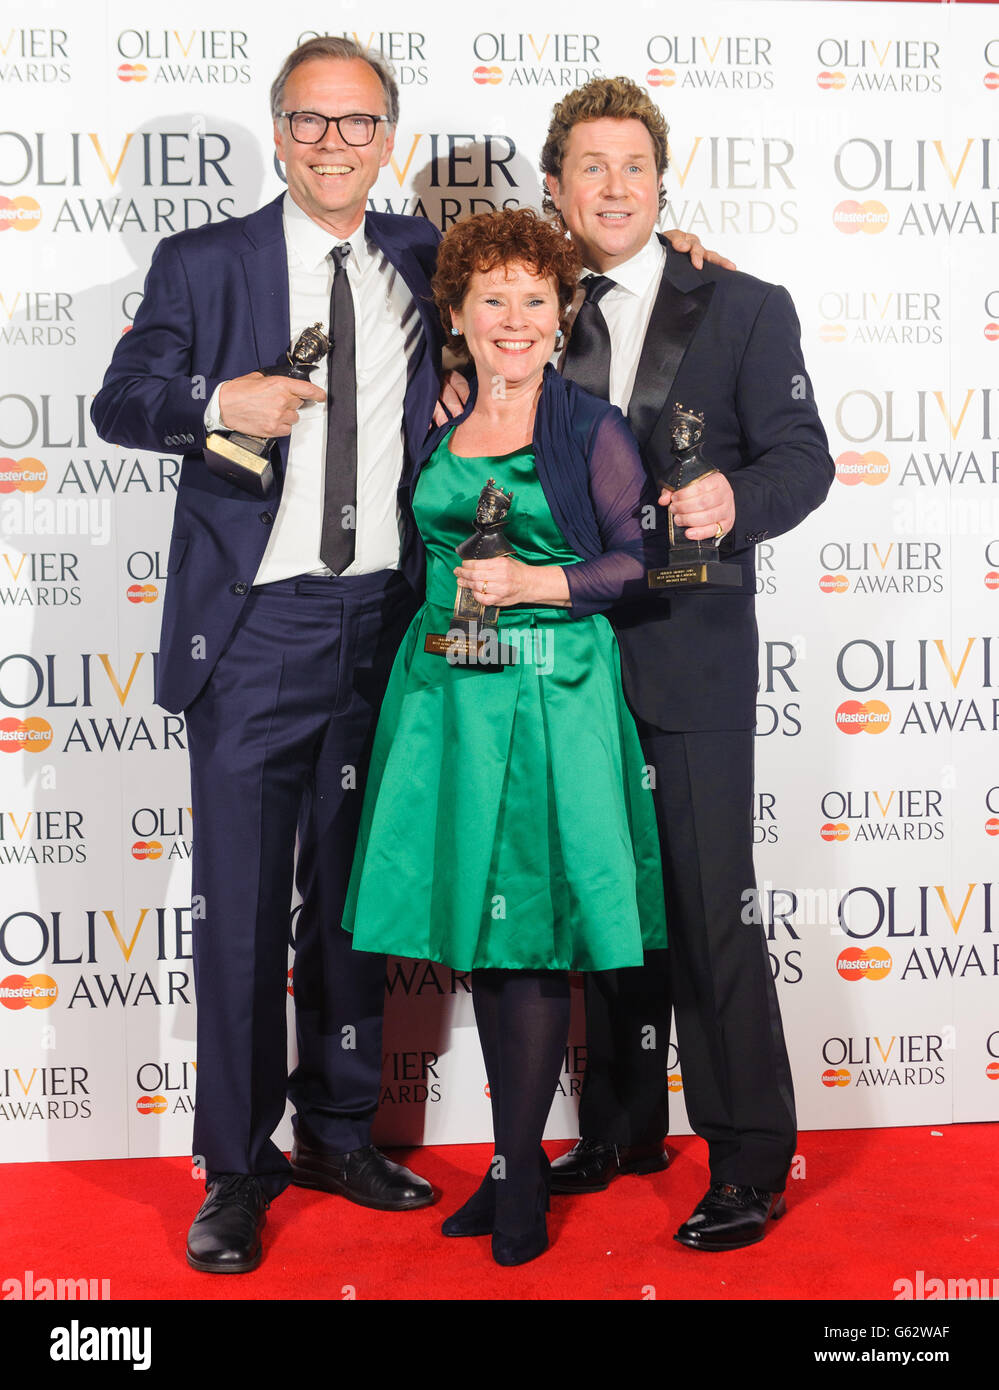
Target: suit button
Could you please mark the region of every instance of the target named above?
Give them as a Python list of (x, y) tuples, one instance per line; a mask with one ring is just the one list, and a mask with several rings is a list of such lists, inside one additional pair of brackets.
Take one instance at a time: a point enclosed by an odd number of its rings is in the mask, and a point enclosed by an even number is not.
[(241, 596), (246, 594), (249, 590), (249, 584), (244, 581), (238, 581), (231, 586), (231, 591), (234, 595)]
[(259, 518), (262, 523), (266, 525), (272, 524), (274, 517), (269, 511), (264, 511), (259, 514)]

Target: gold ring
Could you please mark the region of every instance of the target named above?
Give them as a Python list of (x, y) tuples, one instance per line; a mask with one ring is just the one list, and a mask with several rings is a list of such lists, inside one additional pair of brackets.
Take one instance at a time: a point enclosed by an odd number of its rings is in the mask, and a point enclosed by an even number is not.
[(722, 539), (725, 533), (721, 522), (717, 522), (716, 528), (715, 539), (718, 540)]
[(483, 594), (487, 592), (487, 585), (488, 581), (483, 581), (481, 586)]

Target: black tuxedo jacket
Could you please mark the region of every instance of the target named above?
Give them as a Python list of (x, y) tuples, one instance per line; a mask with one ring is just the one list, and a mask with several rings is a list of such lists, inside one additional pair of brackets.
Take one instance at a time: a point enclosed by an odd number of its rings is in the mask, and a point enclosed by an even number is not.
[[(176, 448), (184, 457), (172, 533), (156, 681), (157, 701), (171, 711), (185, 709), (202, 689), (231, 635), (262, 558), (282, 494), (289, 438), (281, 437), (274, 452), (275, 484), (272, 495), (262, 501), (214, 476), (204, 464), (204, 411), (218, 383), (276, 362), (288, 348), (290, 335), (288, 273), (281, 196), (253, 214), (171, 236), (158, 244), (133, 329), (121, 338), (91, 412), (100, 437), (140, 449)], [(413, 295), (424, 327), (420, 348), (414, 356), (404, 406), (405, 476), (428, 429), (438, 391), (443, 330), (428, 290), (441, 234), (423, 218), (368, 212), (365, 231), (397, 269)], [(406, 511), (401, 568), (415, 589), (422, 590), (424, 551)]]
[(610, 612), (619, 642), (626, 695), (637, 716), (667, 731), (735, 730), (754, 727), (758, 668), (758, 640), (755, 616), (755, 544), (790, 530), (825, 499), (835, 472), (801, 353), (799, 325), (791, 299), (783, 288), (711, 265), (695, 271), (688, 257), (668, 249), (666, 266), (641, 353), (628, 418), (653, 482), (671, 458), (672, 409), (677, 402), (706, 416), (701, 456), (725, 473), (733, 489), (736, 512), (734, 528), (723, 540), (719, 555), (742, 566), (742, 587), (702, 591), (656, 591), (648, 600)]

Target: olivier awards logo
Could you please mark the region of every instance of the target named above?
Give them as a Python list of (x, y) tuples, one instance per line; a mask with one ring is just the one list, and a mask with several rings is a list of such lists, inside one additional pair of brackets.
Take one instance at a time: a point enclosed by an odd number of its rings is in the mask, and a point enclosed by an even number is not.
[(116, 76), (123, 84), (138, 85), (150, 80), (154, 85), (225, 86), (250, 83), (252, 74), (247, 51), (247, 35), (245, 31), (224, 29), (156, 30), (124, 29), (115, 38), (115, 56), (121, 60), (116, 67)]
[[(999, 450), (991, 446), (999, 419), (999, 389), (959, 385), (951, 391), (921, 387), (871, 390), (861, 386), (847, 391), (837, 401), (834, 418), (837, 432), (853, 446), (869, 446), (865, 452), (850, 449), (837, 460), (837, 478), (848, 487), (863, 482), (873, 485), (897, 475), (898, 487), (973, 486), (994, 487), (999, 481)], [(904, 450), (905, 461), (899, 470), (891, 465)]]
[(473, 82), (481, 86), (540, 87), (566, 90), (581, 86), (593, 78), (605, 76), (600, 66), (599, 39), (597, 35), (578, 32), (525, 33), (484, 31), (476, 34), (472, 42), (472, 51), (477, 63), (471, 73)]
[[(221, 131), (204, 128), (203, 122), (168, 130), (129, 131), (122, 137), (83, 130), (0, 130), (0, 187), (11, 190), (28, 184), (33, 191), (0, 197), (0, 229), (31, 230), (41, 222), (43, 209), (33, 190), (58, 190), (59, 203), (51, 224), (52, 234), (116, 234), (131, 231), (152, 233), (158, 237), (236, 215), (233, 185), (227, 166), (232, 151), (230, 138)], [(88, 196), (75, 190), (102, 188), (106, 180), (108, 196)]]
[(831, 92), (849, 91), (853, 94), (870, 92), (906, 94), (940, 92), (942, 88), (940, 57), (941, 44), (923, 39), (890, 38), (877, 40), (850, 35), (845, 37), (823, 37), (817, 45), (816, 58), (820, 66), (816, 81), (820, 90)]
[[(886, 229), (891, 221), (897, 235), (922, 238), (993, 235), (993, 162), (997, 155), (997, 141), (990, 136), (967, 135), (961, 140), (926, 139), (852, 137), (842, 142), (834, 152), (833, 167), (836, 180), (848, 196), (834, 208), (834, 226), (846, 233), (865, 232), (872, 235)], [(865, 194), (864, 202), (848, 195)]]
[(645, 58), (654, 65), (645, 74), (645, 84), (651, 88), (677, 86), (692, 90), (716, 89), (766, 91), (774, 89), (774, 74), (771, 53), (772, 39), (763, 36), (654, 34), (647, 40)]
[(944, 575), (941, 543), (928, 541), (881, 541), (831, 542), (823, 544), (819, 552), (819, 564), (822, 570), (819, 582), (819, 590), (825, 594), (857, 593), (868, 594), (921, 595), (944, 592)]
[(836, 789), (825, 792), (820, 799), (820, 814), (825, 818), (820, 828), (821, 839), (827, 843), (842, 843), (851, 840), (855, 843), (915, 842), (942, 841), (945, 837), (945, 824), (942, 807), (943, 791), (940, 787), (909, 788), (897, 787), (892, 789), (864, 788)]
[(799, 228), (797, 199), (786, 196), (786, 190), (797, 191), (792, 175), (795, 146), (784, 137), (747, 135), (727, 136), (694, 136), (690, 146), (679, 145), (671, 149), (670, 188), (682, 191), (693, 172), (696, 186), (719, 194), (694, 200), (671, 193), (663, 213), (665, 224), (717, 233), (722, 227), (736, 234), (795, 234)]
[(20, 83), (34, 87), (40, 84), (65, 83), (71, 80), (68, 33), (65, 29), (34, 27), (28, 28), (11, 28), (4, 39), (0, 35), (0, 83), (5, 89)]
[(10, 970), (0, 986), (0, 1001), (10, 1008), (47, 1008), (58, 1000), (68, 1010), (95, 1011), (122, 1008), (193, 1006), (193, 983), (187, 963), (191, 960), (192, 915), (196, 907), (142, 907), (132, 923), (119, 909), (95, 908), (41, 911), (15, 908), (0, 923), (0, 971)]
[[(836, 672), (839, 683), (853, 695), (869, 696), (866, 700), (848, 699), (837, 708), (835, 723), (842, 733), (883, 732), (892, 722), (892, 708), (879, 698), (880, 693), (903, 696), (899, 735), (985, 733), (999, 731), (999, 698), (994, 693), (992, 635), (967, 637), (950, 648), (941, 638), (889, 639), (880, 642), (860, 637), (845, 643), (837, 655)], [(946, 685), (952, 693), (939, 698), (931, 692)]]
[(820, 1076), (821, 1083), (830, 1090), (855, 1089), (893, 1089), (945, 1084), (946, 1075), (943, 1051), (953, 1047), (952, 1039), (944, 1034), (902, 1034), (883, 1038), (878, 1035), (829, 1037), (822, 1043), (821, 1056), (827, 1066)]
[(849, 343), (856, 346), (941, 344), (944, 338), (940, 293), (923, 290), (887, 291), (846, 289), (823, 291), (818, 302), (818, 311), (821, 321), (818, 332), (819, 340), (825, 344)]
[(854, 984), (862, 975), (876, 982), (892, 971), (901, 984), (920, 984), (945, 979), (985, 979), (999, 977), (999, 944), (994, 941), (993, 925), (996, 911), (996, 883), (974, 882), (956, 886), (945, 884), (860, 884), (845, 890), (830, 910), (830, 922), (845, 936), (861, 945), (837, 953), (836, 968), (841, 978)]

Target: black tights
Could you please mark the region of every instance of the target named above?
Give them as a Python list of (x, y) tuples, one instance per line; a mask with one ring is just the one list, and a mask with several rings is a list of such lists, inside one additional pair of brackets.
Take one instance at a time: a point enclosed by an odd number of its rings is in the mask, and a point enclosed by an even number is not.
[(541, 1141), (567, 1045), (570, 1013), (569, 979), (565, 971), (478, 969), (471, 976), (474, 1011), (489, 1084), (494, 1134), (493, 1174), (496, 1178), (496, 1228), (512, 1236), (526, 1232), (536, 1218), (538, 1189), (542, 1178)]

